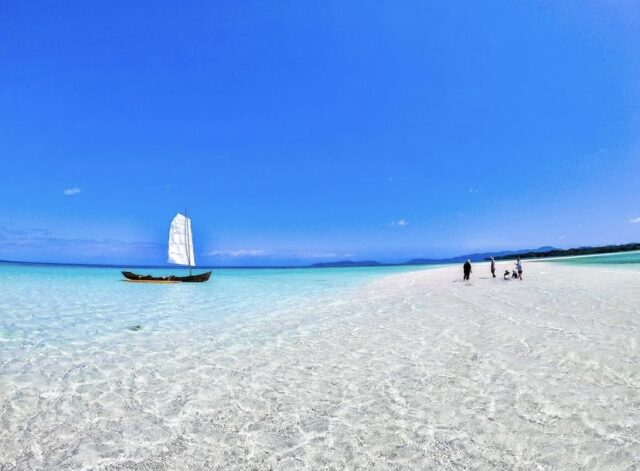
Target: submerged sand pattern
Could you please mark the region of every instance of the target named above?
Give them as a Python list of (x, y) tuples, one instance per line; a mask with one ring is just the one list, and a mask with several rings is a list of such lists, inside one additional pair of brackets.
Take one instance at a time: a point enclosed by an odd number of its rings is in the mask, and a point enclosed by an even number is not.
[(182, 329), (142, 328), (111, 333), (87, 342), (32, 345), (0, 355), (0, 469), (445, 469), (634, 469), (640, 465), (640, 270), (572, 267), (547, 263), (530, 263), (523, 282), (497, 280), (475, 273), (470, 284), (462, 283), (458, 267), (392, 275), (335, 297), (325, 295), (231, 322), (196, 322)]

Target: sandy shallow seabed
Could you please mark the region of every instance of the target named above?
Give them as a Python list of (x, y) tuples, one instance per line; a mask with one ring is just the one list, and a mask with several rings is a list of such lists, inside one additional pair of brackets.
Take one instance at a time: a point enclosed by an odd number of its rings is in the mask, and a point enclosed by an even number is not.
[[(22, 377), (0, 387), (0, 469), (581, 469), (639, 469), (640, 457), (640, 271), (607, 267), (573, 267), (547, 263), (528, 263), (524, 282), (489, 279), (486, 266), (476, 265), (471, 284), (460, 282), (459, 267), (414, 272), (386, 277), (341, 298), (318, 300), (236, 326), (171, 333), (135, 332), (121, 341), (94, 342), (66, 355), (46, 354), (19, 360)], [(4, 364), (5, 373), (16, 365)]]

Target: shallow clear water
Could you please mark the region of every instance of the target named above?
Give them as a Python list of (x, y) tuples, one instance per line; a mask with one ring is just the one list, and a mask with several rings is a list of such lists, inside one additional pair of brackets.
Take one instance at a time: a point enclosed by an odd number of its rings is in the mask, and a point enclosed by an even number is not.
[[(209, 282), (194, 284), (141, 284), (124, 282), (118, 269), (30, 266), (0, 264), (0, 469), (50, 469), (104, 466), (131, 467), (145, 460), (154, 460), (149, 469), (159, 469), (158, 456), (169, 451), (175, 458), (183, 452), (175, 437), (182, 437), (180, 415), (188, 416), (190, 421), (211, 408), (211, 402), (219, 403), (243, 392), (234, 390), (247, 360), (253, 368), (277, 358), (261, 354), (259, 363), (238, 352), (255, 350), (266, 343), (278, 346), (292, 333), (329, 320), (341, 312), (331, 307), (350, 291), (385, 275), (410, 271), (417, 267), (322, 269), (217, 269)], [(226, 417), (239, 413), (234, 406), (226, 406), (218, 412)], [(238, 403), (249, 410), (260, 405), (248, 397)], [(217, 432), (208, 429), (194, 435), (204, 440)], [(184, 469), (193, 469), (197, 462), (183, 461)], [(167, 274), (167, 270), (144, 270), (137, 272)], [(234, 462), (217, 455), (218, 462)]]

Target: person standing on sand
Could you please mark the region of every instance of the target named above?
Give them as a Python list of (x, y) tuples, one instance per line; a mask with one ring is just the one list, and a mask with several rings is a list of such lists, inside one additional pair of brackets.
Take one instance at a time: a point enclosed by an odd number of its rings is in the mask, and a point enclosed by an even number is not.
[(492, 277), (495, 278), (496, 278), (495, 271), (495, 260), (493, 256), (491, 258), (491, 265), (490, 265)]
[(518, 278), (521, 280), (522, 280), (522, 276), (523, 270), (521, 261), (520, 257), (517, 257), (516, 264), (516, 269), (518, 274)]
[(464, 277), (464, 281), (468, 281), (470, 279), (470, 275), (472, 270), (471, 264), (469, 259), (468, 259), (463, 266)]

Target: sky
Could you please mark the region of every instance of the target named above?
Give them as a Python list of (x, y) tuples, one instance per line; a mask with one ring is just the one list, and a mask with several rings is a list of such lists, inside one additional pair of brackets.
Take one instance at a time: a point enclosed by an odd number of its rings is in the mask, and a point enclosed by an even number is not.
[(54, 2), (0, 0), (0, 259), (55, 262), (165, 264), (168, 226), (175, 213), (188, 209), (192, 219), (197, 263), (207, 265), (297, 265), (343, 259), (392, 261), (541, 246), (569, 247), (640, 241), (640, 3), (632, 0), (532, 1), (448, 1), (362, 2), (358, 1)]

